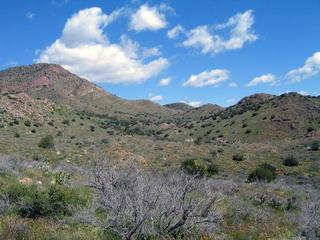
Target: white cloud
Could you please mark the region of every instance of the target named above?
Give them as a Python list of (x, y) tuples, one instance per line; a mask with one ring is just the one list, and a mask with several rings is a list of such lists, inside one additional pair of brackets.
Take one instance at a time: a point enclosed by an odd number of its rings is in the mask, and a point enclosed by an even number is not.
[(251, 28), (254, 23), (254, 18), (252, 9), (243, 13), (239, 13), (229, 19), (227, 23), (216, 25), (213, 27), (215, 31), (220, 30), (230, 27), (229, 38), (225, 39), (219, 35), (211, 33), (209, 26), (205, 25), (197, 27), (191, 30), (187, 34), (187, 38), (183, 43), (182, 41), (182, 46), (187, 47), (200, 48), (202, 54), (216, 54), (224, 51), (231, 50), (239, 49), (243, 47), (245, 43), (254, 41), (258, 38)]
[(214, 86), (218, 86), (220, 83), (229, 79), (229, 71), (224, 69), (214, 69), (210, 71), (205, 71), (200, 73), (196, 75), (191, 75), (187, 81), (183, 83), (183, 86), (200, 87), (212, 85)]
[(320, 52), (315, 52), (313, 55), (306, 60), (304, 66), (301, 67), (290, 71), (287, 73), (286, 78), (288, 79), (293, 83), (299, 82), (305, 79), (312, 77), (316, 75), (320, 75)]
[(232, 103), (236, 102), (236, 99), (234, 98), (230, 98), (232, 99), (227, 99), (227, 103)]
[(159, 85), (162, 86), (169, 86), (172, 80), (172, 78), (168, 77), (166, 78), (164, 78), (159, 81)]
[(168, 38), (173, 39), (177, 38), (181, 33), (184, 33), (184, 29), (180, 24), (178, 25), (177, 25), (173, 28), (168, 31), (167, 34)]
[(238, 84), (234, 82), (230, 82), (228, 85), (229, 87), (234, 88), (238, 87)]
[(159, 7), (151, 7), (147, 4), (144, 4), (131, 16), (130, 29), (134, 30), (138, 32), (145, 30), (149, 30), (154, 31), (165, 28), (167, 24), (165, 16), (161, 11), (166, 10)]
[(110, 43), (104, 32), (105, 27), (121, 15), (122, 10), (117, 10), (108, 15), (104, 14), (100, 8), (88, 8), (80, 11), (72, 16), (66, 23), (61, 37), (41, 52), (36, 62), (43, 62), (59, 64), (71, 71), (94, 82), (104, 82), (118, 84), (140, 83), (156, 75), (169, 65), (169, 61), (163, 57), (159, 57), (146, 63), (143, 59), (139, 44), (133, 41), (124, 35), (122, 35), (120, 43)]
[(200, 101), (196, 101), (192, 102), (188, 102), (187, 104), (193, 107), (198, 107), (202, 105), (202, 102)]
[(310, 94), (306, 91), (300, 90), (302, 91), (298, 91), (299, 94), (304, 95), (308, 95)]
[(164, 99), (163, 98), (161, 95), (155, 95), (151, 93), (149, 93), (149, 100), (154, 102), (158, 102)]
[(183, 100), (179, 102), (187, 104), (193, 107), (199, 107), (203, 104), (202, 103), (201, 101), (194, 101), (188, 102)]
[(245, 86), (250, 87), (257, 85), (261, 83), (269, 83), (271, 86), (276, 84), (276, 77), (272, 74), (268, 73), (270, 74), (267, 74), (257, 77), (252, 80)]
[(151, 48), (148, 48), (143, 51), (143, 57), (146, 58), (150, 57), (159, 56), (161, 55), (161, 50), (160, 52), (159, 48), (155, 47)]
[(32, 20), (35, 16), (36, 14), (32, 12), (27, 12), (26, 15), (25, 15), (28, 20)]

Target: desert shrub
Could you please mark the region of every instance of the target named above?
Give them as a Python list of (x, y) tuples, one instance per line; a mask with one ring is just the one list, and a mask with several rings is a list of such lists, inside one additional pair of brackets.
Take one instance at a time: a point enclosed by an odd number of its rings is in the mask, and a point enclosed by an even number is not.
[(47, 123), (49, 124), (47, 125), (54, 126), (54, 122), (52, 121), (51, 121)]
[(31, 132), (32, 133), (36, 133), (36, 129), (32, 129)]
[(30, 127), (31, 125), (31, 121), (27, 120), (24, 122), (24, 124), (25, 126)]
[(52, 135), (47, 135), (43, 137), (40, 141), (38, 145), (41, 148), (49, 149), (54, 147), (54, 139)]
[(217, 165), (212, 163), (208, 165), (206, 169), (206, 175), (208, 176), (212, 176), (218, 173), (219, 171), (219, 169)]
[(297, 166), (299, 165), (299, 161), (293, 156), (292, 155), (285, 157), (283, 160), (283, 165), (288, 166)]
[(19, 125), (19, 120), (15, 119), (13, 121), (14, 124)]
[(63, 135), (62, 131), (58, 131), (56, 135), (58, 136), (62, 136)]
[(316, 129), (313, 127), (308, 127), (307, 130), (308, 133), (312, 132)]
[(108, 226), (124, 239), (199, 239), (189, 236), (195, 232), (208, 233), (213, 231), (213, 230), (221, 218), (215, 209), (219, 198), (212, 189), (210, 181), (185, 174), (181, 171), (151, 172), (145, 172), (135, 166), (131, 165), (125, 168), (121, 167), (106, 168), (104, 166), (93, 169), (91, 185), (94, 190), (96, 190), (100, 201), (100, 207), (106, 214), (102, 217), (100, 226), (104, 227)]
[(70, 125), (70, 121), (67, 119), (65, 120), (64, 121), (63, 119), (62, 124), (66, 125)]
[(234, 161), (241, 161), (245, 160), (245, 156), (241, 153), (236, 153), (238, 154), (234, 154), (232, 158)]
[(248, 182), (262, 181), (269, 182), (270, 182), (275, 179), (277, 175), (276, 172), (276, 168), (269, 164), (266, 163), (259, 165), (254, 171), (249, 174), (248, 178)]
[(224, 149), (222, 148), (220, 148), (216, 151), (219, 153), (223, 153), (224, 151)]
[(105, 138), (101, 139), (101, 142), (104, 144), (108, 144), (109, 143), (109, 139), (108, 138)]
[(248, 128), (245, 132), (245, 134), (250, 134), (251, 132), (250, 128), (249, 130)]
[(15, 133), (15, 137), (18, 138), (20, 137), (20, 134), (19, 133)]
[(95, 130), (95, 126), (93, 125), (90, 126), (90, 131), (94, 132)]
[(56, 171), (51, 173), (52, 181), (52, 183), (60, 185), (66, 185), (69, 181), (71, 177), (70, 173), (66, 172), (67, 171), (59, 170), (61, 171)]
[(194, 142), (196, 145), (200, 145), (202, 141), (202, 137), (198, 137)]
[(311, 143), (310, 148), (311, 150), (316, 151), (320, 149), (320, 142), (319, 141), (315, 141)]
[(181, 168), (185, 173), (198, 176), (203, 176), (205, 173), (205, 169), (204, 167), (197, 164), (195, 160), (196, 159), (189, 159), (184, 161), (183, 161), (181, 165)]
[(24, 185), (17, 183), (13, 183), (8, 185), (5, 189), (2, 189), (3, 193), (7, 195), (11, 206), (12, 210), (22, 217), (31, 218), (48, 217), (71, 216), (71, 206), (85, 206), (87, 203), (87, 199), (82, 196), (74, 189), (68, 187), (57, 185), (52, 185), (47, 188), (41, 188), (35, 185)]

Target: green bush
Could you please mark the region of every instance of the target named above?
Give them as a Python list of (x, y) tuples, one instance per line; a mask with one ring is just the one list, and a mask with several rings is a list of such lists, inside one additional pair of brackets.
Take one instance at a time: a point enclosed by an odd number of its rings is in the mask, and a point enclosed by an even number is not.
[(79, 192), (74, 189), (66, 187), (67, 186), (52, 185), (47, 188), (39, 187), (35, 185), (25, 185), (14, 183), (1, 190), (1, 192), (8, 196), (11, 206), (11, 210), (15, 212), (22, 217), (30, 218), (49, 217), (71, 216), (70, 206), (85, 206), (87, 203), (87, 199), (80, 195)]
[(25, 126), (30, 127), (31, 127), (31, 121), (27, 120), (24, 122), (24, 124)]
[(207, 166), (206, 173), (208, 176), (212, 176), (218, 173), (219, 171), (218, 166), (215, 164), (211, 163), (211, 164)]
[(316, 151), (320, 149), (320, 142), (319, 141), (315, 141), (311, 143), (310, 149), (314, 151)]
[(55, 147), (54, 146), (54, 139), (52, 135), (47, 135), (41, 139), (38, 145), (39, 147), (47, 149)]
[(182, 170), (187, 173), (192, 175), (203, 176), (205, 173), (205, 168), (202, 166), (197, 165), (195, 160), (193, 159), (189, 159), (182, 162), (181, 167)]
[(70, 125), (70, 121), (68, 120), (63, 120), (62, 123), (66, 125)]
[(262, 181), (269, 182), (270, 182), (275, 179), (277, 175), (276, 172), (276, 168), (269, 164), (266, 163), (259, 165), (254, 171), (249, 174), (248, 178), (248, 182)]
[(232, 158), (233, 158), (234, 161), (241, 161), (245, 160), (245, 156), (243, 154), (239, 153), (235, 154), (234, 154)]
[(283, 164), (283, 165), (288, 166), (298, 166), (299, 164), (299, 162), (295, 157), (291, 155), (292, 156), (289, 156), (285, 158), (284, 157)]

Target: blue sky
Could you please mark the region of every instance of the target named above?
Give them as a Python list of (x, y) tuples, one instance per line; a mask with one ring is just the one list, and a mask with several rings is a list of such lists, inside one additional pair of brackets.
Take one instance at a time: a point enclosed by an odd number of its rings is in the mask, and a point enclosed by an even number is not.
[(110, 92), (127, 99), (151, 99), (161, 104), (183, 101), (196, 106), (200, 104), (215, 103), (225, 106), (231, 105), (243, 97), (254, 93), (263, 92), (277, 94), (289, 91), (296, 91), (305, 94), (320, 95), (320, 0), (301, 1), (297, 0), (261, 0), (257, 1), (247, 0), (214, 0), (186, 1), (94, 0), (87, 1), (77, 0), (13, 0), (2, 2), (0, 10), (0, 26), (2, 34), (0, 40), (0, 68), (43, 62), (59, 63), (74, 73), (89, 79)]

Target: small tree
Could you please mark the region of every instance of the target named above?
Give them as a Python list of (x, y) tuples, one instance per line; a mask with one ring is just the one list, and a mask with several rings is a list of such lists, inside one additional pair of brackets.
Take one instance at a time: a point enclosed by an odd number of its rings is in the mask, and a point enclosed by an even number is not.
[(43, 137), (40, 141), (38, 145), (41, 148), (49, 149), (54, 147), (54, 139), (52, 135), (47, 135)]

